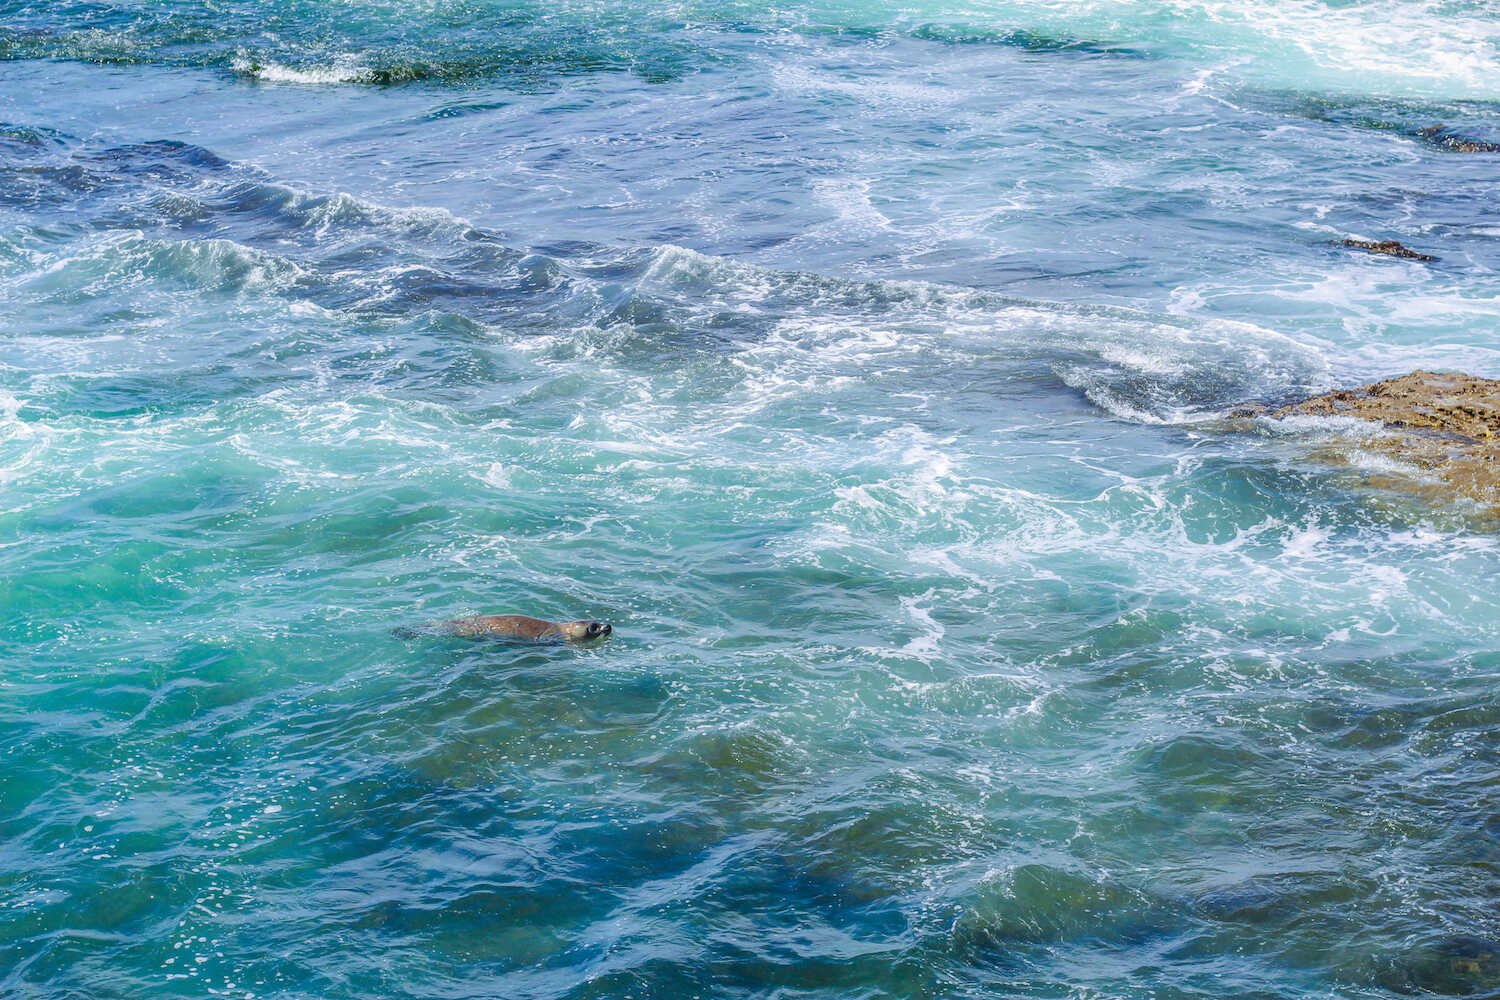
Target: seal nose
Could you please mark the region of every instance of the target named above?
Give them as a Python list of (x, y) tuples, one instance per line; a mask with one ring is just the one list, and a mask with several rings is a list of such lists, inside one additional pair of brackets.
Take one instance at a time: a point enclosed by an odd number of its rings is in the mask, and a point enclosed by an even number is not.
[(612, 626), (607, 623), (601, 623), (600, 628), (600, 634), (606, 636), (610, 635), (612, 632)]

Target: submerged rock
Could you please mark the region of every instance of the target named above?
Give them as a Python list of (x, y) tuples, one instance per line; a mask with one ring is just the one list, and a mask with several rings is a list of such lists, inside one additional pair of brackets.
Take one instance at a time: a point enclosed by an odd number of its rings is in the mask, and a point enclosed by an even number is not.
[(1279, 419), (1299, 416), (1346, 417), (1378, 424), (1383, 432), (1357, 438), (1358, 450), (1377, 453), (1418, 472), (1420, 481), (1392, 483), (1416, 488), (1425, 493), (1466, 498), (1500, 514), (1500, 381), (1459, 373), (1420, 371), (1355, 388), (1338, 390), (1278, 408), (1248, 406), (1236, 410), (1230, 416), (1242, 418), (1266, 416)]
[(1370, 241), (1351, 239), (1340, 240), (1340, 245), (1378, 254), (1422, 261), (1434, 261), (1438, 258), (1415, 251), (1394, 240), (1386, 241)]
[(1500, 152), (1500, 144), (1469, 138), (1450, 132), (1445, 125), (1441, 124), (1419, 130), (1418, 135), (1430, 143), (1448, 151), (1463, 153), (1493, 153)]

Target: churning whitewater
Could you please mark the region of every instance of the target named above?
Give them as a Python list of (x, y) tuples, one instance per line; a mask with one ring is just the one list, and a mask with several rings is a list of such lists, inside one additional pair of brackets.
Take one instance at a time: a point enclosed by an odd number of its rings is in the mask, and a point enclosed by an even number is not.
[[(619, 0), (0, 2), (0, 995), (21, 997), (1048, 998), (1495, 996), (1500, 985), (1500, 539), (1492, 510), (1432, 490), (1433, 475), (1378, 447), (1331, 446), (1369, 428), (1337, 415), (1234, 422), (1228, 416), (1422, 368), (1500, 374), (1500, 14), (1489, 3), (1304, 0), (758, 4)], [(607, 642), (516, 643), (421, 626), (501, 613), (613, 626)], [(1363, 252), (1395, 240), (1412, 256)]]

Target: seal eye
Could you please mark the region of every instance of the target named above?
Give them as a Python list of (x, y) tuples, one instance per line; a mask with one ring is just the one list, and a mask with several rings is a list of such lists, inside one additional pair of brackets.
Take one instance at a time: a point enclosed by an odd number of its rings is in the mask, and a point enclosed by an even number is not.
[(587, 635), (591, 638), (596, 637), (602, 633), (604, 627), (598, 622), (590, 622), (587, 627)]

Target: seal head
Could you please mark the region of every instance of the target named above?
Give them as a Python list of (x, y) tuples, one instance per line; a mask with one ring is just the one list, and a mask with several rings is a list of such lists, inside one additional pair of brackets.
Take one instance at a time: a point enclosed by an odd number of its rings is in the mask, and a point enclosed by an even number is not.
[(560, 624), (556, 628), (566, 640), (574, 642), (586, 642), (598, 640), (609, 637), (612, 633), (612, 625), (593, 620), (579, 620)]

